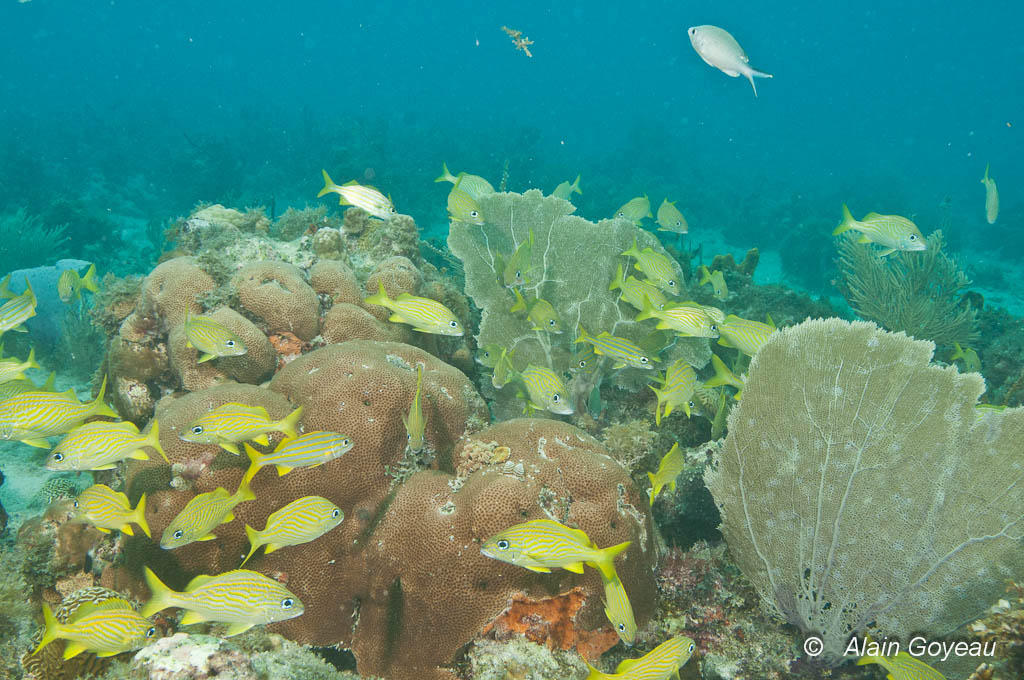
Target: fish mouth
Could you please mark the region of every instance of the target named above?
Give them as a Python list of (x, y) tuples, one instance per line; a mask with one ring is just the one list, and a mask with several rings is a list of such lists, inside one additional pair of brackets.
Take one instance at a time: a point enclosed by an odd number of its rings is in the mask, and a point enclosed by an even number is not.
[(570, 406), (560, 406), (558, 407), (549, 407), (548, 410), (553, 413), (563, 415), (571, 415), (574, 413), (574, 409)]

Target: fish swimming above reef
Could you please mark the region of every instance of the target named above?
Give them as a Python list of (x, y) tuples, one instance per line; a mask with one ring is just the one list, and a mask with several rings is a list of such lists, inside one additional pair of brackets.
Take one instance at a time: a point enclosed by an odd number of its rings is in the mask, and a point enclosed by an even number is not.
[(651, 506), (665, 485), (669, 487), (670, 491), (674, 493), (676, 489), (676, 479), (685, 467), (685, 455), (680, 449), (677, 441), (660, 461), (658, 470), (654, 473), (648, 472), (651, 488), (648, 492)]
[(64, 434), (75, 428), (91, 417), (98, 416), (119, 417), (117, 413), (104, 402), (106, 379), (105, 375), (98, 395), (93, 402), (81, 403), (72, 389), (61, 393), (38, 391), (23, 392), (0, 402), (0, 440), (19, 440), (26, 444), (40, 448), (49, 448), (47, 437)]
[(224, 325), (209, 317), (194, 315), (187, 311), (184, 325), (184, 329), (187, 341), (186, 347), (196, 349), (202, 354), (196, 363), (201, 363), (220, 357), (240, 356), (247, 353), (247, 348), (243, 341)]
[(152, 594), (142, 610), (142, 615), (149, 616), (169, 607), (177, 607), (186, 611), (180, 622), (184, 626), (207, 621), (230, 624), (225, 635), (229, 637), (249, 630), (253, 626), (283, 621), (303, 615), (304, 604), (279, 582), (255, 571), (238, 569), (213, 576), (201, 575), (193, 578), (182, 592), (173, 591), (164, 584), (149, 567), (144, 567), (145, 581)]
[(958, 359), (964, 362), (964, 367), (967, 372), (981, 373), (981, 361), (976, 351), (971, 348), (962, 348), (959, 343), (954, 343), (955, 350), (950, 360), (954, 362)]
[(705, 266), (701, 266), (701, 278), (698, 285), (705, 285), (710, 283), (714, 292), (714, 297), (719, 300), (726, 300), (729, 295), (728, 287), (725, 281), (723, 272), (716, 270), (712, 272)]
[(530, 364), (520, 373), (513, 373), (513, 379), (518, 379), (525, 388), (524, 396), (527, 401), (528, 409), (542, 409), (553, 413), (567, 415), (572, 414), (574, 410), (568, 398), (568, 389), (559, 375), (547, 367)]
[(137, 460), (150, 460), (149, 455), (144, 451), (144, 447), (154, 448), (169, 464), (168, 459), (159, 441), (159, 422), (154, 418), (150, 432), (146, 435), (141, 435), (137, 427), (129, 421), (119, 422), (97, 421), (84, 424), (68, 433), (61, 441), (47, 459), (46, 468), (54, 471), (115, 469), (117, 463), (129, 458)]
[(567, 181), (563, 181), (552, 191), (551, 196), (567, 200), (571, 200), (572, 193), (576, 193), (582, 195), (582, 191), (580, 188), (580, 183), (581, 175), (578, 174), (576, 178), (571, 184)]
[(56, 378), (56, 373), (51, 371), (50, 375), (43, 385), (37, 385), (29, 379), (19, 379), (0, 383), (0, 403), (10, 398), (26, 392), (53, 392)]
[[(31, 348), (27, 358), (23, 363), (14, 357), (0, 358), (0, 384), (12, 381), (27, 379), (23, 372), (32, 368), (40, 368), (39, 364), (36, 362), (34, 348)], [(0, 354), (2, 354), (2, 346), (0, 346)]]
[(233, 510), (238, 504), (256, 499), (247, 479), (243, 478), (235, 494), (231, 495), (222, 487), (194, 496), (170, 523), (163, 532), (160, 542), (160, 547), (166, 550), (176, 549), (197, 541), (204, 541), (217, 539), (212, 530), (218, 526), (234, 520)]
[(678, 669), (688, 661), (695, 649), (695, 643), (688, 637), (680, 635), (666, 641), (641, 658), (624, 660), (617, 666), (614, 674), (603, 673), (587, 663), (590, 672), (584, 680), (666, 680), (671, 677), (679, 679)]
[(999, 196), (995, 180), (991, 179), (989, 175), (989, 165), (986, 164), (985, 174), (981, 181), (985, 187), (986, 193), (985, 205), (987, 222), (994, 225), (998, 217), (999, 209)]
[(689, 27), (688, 34), (693, 48), (705, 63), (732, 77), (744, 76), (748, 79), (757, 98), (757, 92), (753, 77), (773, 78), (773, 75), (752, 68), (745, 52), (732, 35), (723, 29), (709, 25)]
[(99, 288), (96, 279), (96, 268), (94, 263), (89, 268), (84, 276), (80, 276), (77, 270), (73, 269), (66, 269), (62, 271), (58, 279), (57, 286), (58, 295), (63, 302), (67, 303), (80, 298), (82, 289), (88, 290), (92, 292), (98, 292)]
[(27, 331), (22, 324), (28, 319), (36, 315), (37, 300), (26, 276), (26, 290), (20, 294), (11, 296), (9, 300), (0, 307), (0, 337), (7, 331), (11, 330), (22, 332)]
[(628, 220), (638, 225), (641, 223), (644, 218), (651, 218), (653, 216), (650, 210), (650, 200), (646, 194), (639, 197), (633, 198), (621, 207), (615, 212), (614, 217)]
[(520, 242), (502, 270), (502, 277), (505, 287), (521, 286), (529, 282), (527, 274), (531, 265), (532, 249), (534, 241), (532, 228), (528, 233), (527, 238)]
[(655, 328), (671, 330), (679, 336), (715, 338), (719, 333), (718, 326), (699, 304), (693, 303), (667, 304), (661, 309), (655, 309), (647, 300), (642, 311), (634, 319), (640, 321), (655, 318), (660, 321)]
[(725, 385), (730, 385), (738, 390), (734, 397), (735, 400), (740, 400), (745, 384), (744, 376), (736, 376), (716, 354), (712, 354), (712, 364), (716, 374), (711, 378), (704, 382), (703, 387), (708, 388)]
[(620, 254), (635, 259), (634, 267), (645, 275), (649, 281), (655, 284), (664, 291), (672, 295), (679, 295), (681, 287), (676, 279), (675, 273), (671, 265), (671, 261), (667, 256), (655, 251), (649, 246), (641, 251), (638, 249), (636, 237), (634, 239), (633, 246)]
[(447, 200), (447, 209), (450, 217), (453, 221), (482, 226), (485, 222), (481, 208), (477, 200), (462, 188), (460, 179), (450, 191)]
[(678, 359), (667, 368), (660, 389), (649, 385), (650, 389), (655, 393), (657, 399), (656, 408), (656, 425), (660, 426), (661, 419), (670, 415), (676, 407), (682, 407), (686, 413), (687, 417), (691, 417), (691, 402), (697, 383), (695, 370), (682, 359)]
[(322, 170), (324, 186), (317, 195), (318, 198), (332, 192), (339, 194), (339, 204), (359, 207), (371, 215), (380, 219), (387, 220), (397, 214), (391, 199), (372, 186), (362, 185), (356, 181), (352, 180), (343, 185), (336, 185), (325, 170)]
[(395, 300), (389, 297), (381, 281), (378, 293), (367, 297), (364, 302), (385, 307), (393, 312), (388, 321), (411, 325), (415, 331), (426, 333), (453, 336), (462, 336), (465, 331), (453, 313), (441, 303), (429, 298), (414, 296), (408, 293), (401, 293)]
[(855, 220), (846, 205), (843, 204), (843, 221), (831, 233), (836, 236), (849, 230), (855, 230), (861, 233), (858, 243), (873, 243), (883, 246), (884, 250), (879, 253), (882, 258), (896, 251), (926, 251), (926, 241), (916, 225), (910, 220), (898, 215), (881, 215), (873, 212), (869, 213), (860, 221)]
[(605, 614), (618, 636), (627, 646), (631, 646), (635, 640), (637, 627), (630, 601), (623, 585), (617, 574), (607, 579), (602, 573), (602, 580), (605, 597)]
[(134, 610), (128, 601), (118, 598), (112, 598), (96, 602), (86, 602), (79, 606), (64, 625), (59, 622), (47, 604), (43, 604), (45, 630), (42, 638), (33, 655), (55, 640), (60, 639), (65, 640), (64, 659), (69, 659), (83, 652), (91, 652), (100, 657), (107, 657), (140, 649), (157, 638), (157, 628), (147, 619)]
[(313, 431), (294, 438), (287, 438), (281, 441), (273, 452), (266, 454), (261, 454), (249, 445), (245, 444), (245, 451), (250, 460), (250, 466), (243, 479), (246, 482), (252, 479), (262, 467), (276, 466), (279, 476), (283, 476), (296, 468), (310, 468), (318, 466), (340, 457), (352, 449), (353, 443), (349, 438), (336, 432), (322, 431)]
[(550, 302), (539, 297), (527, 302), (518, 289), (514, 289), (516, 301), (509, 311), (514, 314), (521, 312), (525, 312), (527, 319), (533, 324), (531, 330), (558, 334), (562, 332), (562, 328), (559, 316)]
[(754, 356), (769, 338), (772, 333), (776, 330), (774, 326), (761, 322), (745, 319), (731, 314), (718, 324), (719, 334), (718, 344), (725, 347), (734, 348), (749, 356)]
[(484, 196), (496, 193), (492, 184), (483, 177), (462, 172), (457, 175), (452, 174), (444, 162), (442, 175), (434, 180), (436, 183), (443, 182), (449, 182), (454, 185), (458, 185), (461, 189), (476, 201)]
[(676, 202), (670, 202), (665, 198), (658, 211), (656, 220), (659, 226), (657, 231), (665, 231), (680, 234), (684, 234), (688, 233), (688, 224), (685, 218), (682, 214), (675, 206)]
[(488, 557), (519, 566), (536, 572), (549, 573), (554, 568), (561, 568), (576, 573), (583, 573), (585, 564), (597, 569), (608, 578), (615, 578), (614, 558), (629, 547), (630, 541), (602, 549), (596, 547), (586, 533), (549, 519), (539, 519), (525, 522), (508, 528), (487, 539), (481, 549), (481, 553)]
[(219, 406), (200, 417), (178, 435), (184, 441), (205, 444), (218, 444), (224, 449), (236, 455), (240, 455), (239, 443), (252, 440), (261, 445), (269, 444), (268, 432), (279, 432), (290, 438), (297, 437), (296, 427), (304, 409), (301, 405), (285, 418), (278, 421), (271, 419), (265, 408), (234, 402)]
[(641, 347), (627, 339), (611, 335), (606, 331), (596, 336), (590, 335), (580, 324), (578, 336), (574, 343), (588, 343), (592, 345), (596, 354), (611, 357), (615, 362), (612, 367), (616, 369), (628, 366), (643, 369), (653, 369), (653, 363), (660, 360), (656, 357), (647, 355)]
[(402, 414), (403, 423), (407, 432), (409, 451), (418, 452), (424, 447), (424, 435), (426, 423), (422, 409), (421, 396), (423, 369), (423, 364), (417, 362), (417, 375), (416, 390), (408, 415)]
[(856, 662), (857, 666), (872, 664), (879, 664), (888, 672), (887, 679), (892, 680), (947, 680), (944, 675), (926, 663), (916, 658), (905, 651), (901, 651), (893, 656), (884, 656), (868, 652), (872, 651), (872, 647), (878, 648), (878, 644), (873, 642), (870, 637), (865, 637), (865, 653)]
[(476, 362), (487, 368), (494, 368), (497, 364), (501, 356), (502, 348), (499, 344), (491, 343), (479, 347), (475, 355)]
[(136, 523), (148, 537), (150, 532), (145, 516), (146, 495), (142, 494), (135, 509), (131, 508), (128, 498), (124, 493), (118, 492), (103, 484), (96, 484), (80, 492), (73, 503), (73, 522), (88, 524), (105, 534), (113, 530), (118, 530), (130, 536), (134, 535), (131, 524)]
[(340, 525), (344, 518), (344, 512), (328, 499), (318, 496), (305, 496), (286, 505), (268, 516), (264, 529), (260, 531), (246, 525), (245, 530), (250, 543), (250, 551), (240, 566), (244, 565), (253, 555), (260, 546), (266, 546), (265, 555), (282, 548), (303, 544), (314, 540)]
[(609, 286), (609, 290), (621, 290), (621, 295), (620, 299), (640, 311), (644, 310), (645, 299), (656, 309), (662, 309), (667, 303), (667, 299), (659, 287), (649, 281), (637, 279), (633, 276), (625, 277), (622, 266), (618, 264), (615, 276)]

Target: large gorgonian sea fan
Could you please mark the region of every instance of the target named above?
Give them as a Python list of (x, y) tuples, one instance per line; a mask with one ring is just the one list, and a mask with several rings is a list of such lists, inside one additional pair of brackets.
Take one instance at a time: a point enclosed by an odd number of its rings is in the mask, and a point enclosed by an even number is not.
[(4, 244), (0, 251), (0, 279), (9, 271), (54, 263), (67, 253), (68, 238), (65, 232), (67, 225), (49, 226), (45, 225), (40, 217), (28, 214), (23, 207), (15, 212), (0, 216), (0, 244)]
[(947, 634), (983, 614), (1005, 589), (1008, 580), (1024, 577), (1024, 445), (1024, 408), (980, 412), (975, 408), (985, 387), (981, 375), (930, 365), (934, 344), (883, 331), (871, 323), (831, 319), (808, 321), (773, 334), (751, 362), (742, 401), (729, 417), (728, 433), (717, 468), (707, 470), (706, 481), (721, 512), (723, 534), (745, 576), (755, 585), (769, 611), (824, 641), (823, 659), (838, 665), (849, 637), (856, 632), (907, 639), (909, 633)]

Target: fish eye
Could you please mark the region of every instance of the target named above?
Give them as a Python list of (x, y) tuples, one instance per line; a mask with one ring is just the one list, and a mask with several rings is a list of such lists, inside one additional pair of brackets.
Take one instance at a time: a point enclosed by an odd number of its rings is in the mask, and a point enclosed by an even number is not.
[(516, 270), (514, 278), (516, 279), (520, 279), (521, 277), (521, 272), (520, 270)]
[(506, 550), (509, 548), (509, 544), (508, 540), (503, 539), (498, 541), (496, 545), (497, 545), (498, 549), (502, 550)]
[(483, 355), (485, 359), (490, 357), (490, 352), (486, 351), (485, 351)]
[(395, 213), (397, 212), (396, 210), (393, 206), (389, 208), (389, 212), (391, 213)]
[(694, 649), (695, 645), (692, 643), (691, 643), (688, 648), (688, 652), (692, 653)]
[(717, 325), (715, 324), (711, 324), (710, 329), (712, 331), (717, 331)]
[(197, 425), (191, 428), (192, 433), (197, 435), (203, 433), (204, 429), (202, 426)]
[(235, 341), (230, 339), (225, 342), (225, 343), (227, 347), (234, 347), (235, 345)]
[(449, 326), (453, 328), (457, 328), (458, 326), (458, 322), (454, 320), (453, 319), (450, 323), (449, 321)]
[(678, 221), (674, 224), (677, 226), (682, 226), (682, 223), (679, 221)]
[(53, 460), (59, 462), (63, 460), (64, 458), (63, 454), (58, 452), (59, 453), (54, 453), (53, 458)]
[(554, 327), (556, 326), (556, 324), (555, 320), (551, 319), (553, 320), (549, 320), (549, 326)]
[(346, 446), (350, 443), (348, 439), (343, 439), (341, 443), (342, 446)]
[(176, 539), (181, 539), (183, 536), (183, 531), (179, 529), (180, 530), (176, 530), (173, 534), (173, 538)]
[(586, 367), (587, 363), (587, 361), (585, 360), (580, 360), (578, 364), (581, 369)]
[(618, 630), (622, 632), (626, 631), (625, 630), (625, 624), (620, 622), (618, 625)]
[(156, 632), (156, 628), (151, 626), (151, 627), (147, 629), (146, 633), (146, 637), (149, 638), (154, 636)]
[(78, 507), (79, 509), (79, 503), (76, 499), (73, 503), (73, 507), (77, 509)]
[(688, 406), (692, 408), (695, 407), (695, 403), (693, 400), (689, 400), (688, 402)]
[(556, 394), (555, 393), (552, 397), (553, 404), (554, 403), (559, 403), (560, 399), (560, 395)]
[(281, 603), (282, 609), (288, 609), (292, 608), (294, 604), (294, 600), (291, 598), (285, 598)]
[(668, 284), (670, 287), (674, 287), (676, 286), (676, 282), (674, 280), (670, 280), (669, 279)]
[(474, 218), (478, 217), (479, 215), (478, 211), (475, 210), (470, 212), (470, 216)]
[(340, 514), (340, 509), (336, 508), (332, 511), (331, 517), (332, 515), (332, 518), (337, 518)]
[(642, 356), (639, 359), (639, 360), (641, 364), (645, 364), (649, 363), (648, 357)]
[(909, 236), (909, 240), (912, 241), (916, 240), (916, 235), (914, 234), (910, 234)]

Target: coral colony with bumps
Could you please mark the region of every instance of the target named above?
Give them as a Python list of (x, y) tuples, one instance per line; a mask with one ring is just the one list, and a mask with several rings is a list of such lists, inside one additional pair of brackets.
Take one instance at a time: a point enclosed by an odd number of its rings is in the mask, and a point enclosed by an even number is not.
[[(451, 223), (446, 248), (421, 241), (416, 223), (379, 190), (355, 181), (336, 185), (325, 171), (322, 195), (338, 195), (345, 212), (288, 209), (276, 222), (261, 212), (207, 204), (171, 226), (169, 248), (143, 280), (122, 280), (72, 268), (45, 280), (17, 271), (3, 279), (0, 331), (7, 346), (0, 360), (0, 433), (12, 455), (33, 456), (54, 476), (4, 544), (2, 649), (8, 674), (34, 678), (367, 677), (406, 678), (770, 678), (869, 677), (877, 664), (896, 678), (995, 678), (1020, 667), (1020, 632), (1005, 588), (1024, 579), (1024, 471), (1021, 363), (1004, 350), (999, 402), (985, 388), (989, 349), (977, 350), (983, 318), (964, 298), (969, 281), (942, 252), (941, 234), (927, 238), (901, 216), (843, 217), (838, 244), (846, 294), (863, 321), (844, 321), (826, 304), (780, 287), (755, 285), (756, 248), (738, 265), (730, 254), (698, 265), (642, 225), (654, 216), (645, 194), (596, 224), (573, 213), (579, 178), (550, 194), (497, 192), (487, 179), (443, 169)], [(45, 295), (85, 309), (105, 341), (91, 391), (60, 390), (40, 366), (32, 325)], [(916, 635), (941, 644), (995, 645), (990, 655), (911, 654), (905, 645)], [(670, 244), (691, 227), (666, 198), (656, 218)], [(529, 40), (509, 32), (526, 54)]]

